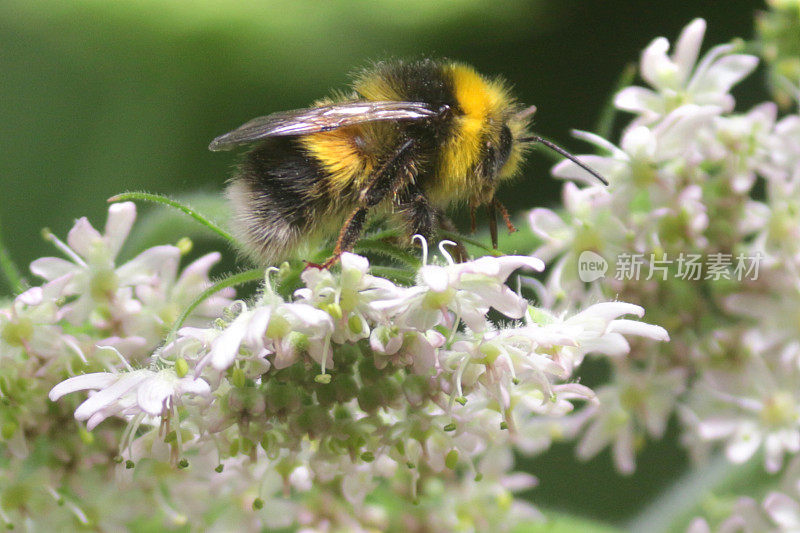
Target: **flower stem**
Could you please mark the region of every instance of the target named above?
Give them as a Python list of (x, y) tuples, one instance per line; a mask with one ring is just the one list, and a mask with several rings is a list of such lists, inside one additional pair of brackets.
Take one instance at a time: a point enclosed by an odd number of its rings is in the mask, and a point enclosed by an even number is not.
[(238, 273), (222, 279), (206, 289), (188, 306), (184, 310), (174, 323), (166, 339), (166, 344), (168, 344), (176, 338), (177, 332), (183, 324), (189, 315), (193, 312), (195, 308), (212, 295), (226, 288), (254, 281), (264, 280), (264, 269), (258, 268)]
[(611, 138), (614, 120), (616, 115), (616, 109), (614, 105), (614, 98), (618, 92), (632, 84), (637, 72), (636, 64), (631, 63), (626, 66), (618, 78), (613, 90), (602, 110), (597, 124), (595, 130), (598, 135), (606, 139)]
[(0, 233), (0, 268), (10, 287), (14, 294), (18, 294), (25, 290), (20, 271), (8, 252), (2, 238), (2, 233)]
[(702, 468), (690, 470), (680, 478), (658, 498), (627, 524), (625, 529), (632, 532), (683, 531), (693, 517), (701, 514), (703, 501), (711, 494), (724, 494), (746, 480), (748, 485), (752, 484), (752, 480), (757, 479), (763, 470), (763, 459), (759, 460), (758, 455), (743, 465), (732, 465), (724, 455), (719, 455)]
[(459, 233), (443, 230), (439, 230), (442, 236), (453, 240), (471, 245), (488, 252), (493, 255), (498, 256), (503, 255), (502, 253), (477, 240), (471, 238)]
[(224, 230), (208, 218), (189, 206), (178, 201), (163, 195), (143, 192), (127, 192), (113, 196), (107, 200), (111, 203), (132, 200), (138, 200), (159, 203), (175, 208), (188, 215), (224, 239), (235, 244), (237, 241), (231, 234)]

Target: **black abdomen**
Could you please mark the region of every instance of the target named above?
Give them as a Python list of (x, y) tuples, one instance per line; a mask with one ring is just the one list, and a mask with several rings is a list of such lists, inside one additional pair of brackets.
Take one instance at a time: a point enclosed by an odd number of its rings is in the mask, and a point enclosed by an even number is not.
[(256, 251), (260, 259), (268, 261), (282, 258), (297, 242), (300, 237), (308, 233), (316, 218), (313, 214), (321, 207), (317, 204), (324, 199), (313, 197), (315, 186), (324, 176), (315, 159), (308, 156), (299, 146), (295, 137), (274, 137), (263, 142), (247, 153), (228, 189), (228, 195), (234, 204), (235, 217), (233, 224), (238, 237)]

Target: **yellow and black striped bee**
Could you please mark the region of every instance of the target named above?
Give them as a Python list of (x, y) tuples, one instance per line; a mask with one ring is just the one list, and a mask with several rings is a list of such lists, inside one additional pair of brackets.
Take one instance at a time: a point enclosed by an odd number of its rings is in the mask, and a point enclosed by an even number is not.
[(542, 143), (568, 157), (605, 183), (604, 179), (562, 149), (526, 131), (535, 108), (518, 105), (502, 80), (483, 77), (472, 68), (458, 62), (427, 60), (378, 62), (356, 76), (351, 93), (316, 102), (311, 108), (276, 113), (251, 120), (235, 130), (214, 139), (209, 148), (214, 151), (230, 149), (239, 144), (259, 142), (245, 157), (227, 188), (234, 210), (234, 229), (256, 258), (269, 263), (286, 257), (307, 237), (339, 233), (333, 255), (321, 266), (330, 267), (344, 251), (353, 249), (371, 211), (390, 212), (405, 225), (408, 235), (419, 234), (430, 240), (440, 228), (453, 229), (443, 210), (456, 202), (469, 204), (474, 226), (476, 208), (487, 206), (492, 244), (497, 247), (496, 210), (503, 216), (510, 231), (514, 229), (506, 210), (494, 196), (498, 185), (518, 173), (526, 143)]

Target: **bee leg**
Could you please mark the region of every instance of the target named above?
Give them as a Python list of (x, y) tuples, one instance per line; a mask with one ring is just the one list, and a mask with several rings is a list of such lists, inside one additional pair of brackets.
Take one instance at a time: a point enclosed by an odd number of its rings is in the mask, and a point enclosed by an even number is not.
[(412, 182), (417, 174), (416, 163), (414, 159), (415, 153), (413, 139), (409, 139), (402, 144), (391, 158), (384, 163), (361, 194), (359, 200), (364, 207), (373, 207), (400, 189), (405, 182)]
[(489, 227), (493, 250), (498, 248), (498, 233), (496, 215), (495, 209), (496, 205), (495, 205), (494, 201), (492, 201), (486, 205), (489, 222)]
[(406, 182), (413, 181), (417, 172), (414, 148), (415, 144), (414, 139), (407, 139), (397, 150), (390, 159), (386, 161), (372, 178), (367, 186), (361, 193), (359, 199), (360, 206), (353, 211), (345, 222), (337, 240), (332, 256), (321, 265), (308, 264), (307, 267), (316, 267), (326, 269), (337, 262), (342, 253), (352, 250), (358, 239), (363, 229), (369, 209), (375, 207), (386, 198), (395, 194)]
[(494, 198), (493, 203), (497, 208), (502, 216), (510, 234), (519, 231), (514, 225), (508, 212), (504, 205)]
[(476, 211), (478, 206), (476, 204), (470, 203), (470, 233), (473, 234), (476, 232), (477, 228)]
[(328, 269), (337, 262), (343, 253), (352, 250), (360, 235), (366, 219), (368, 208), (364, 207), (360, 207), (352, 212), (345, 222), (338, 238), (332, 254), (324, 263), (320, 264), (307, 262), (306, 268), (311, 268)]
[(429, 242), (433, 239), (437, 222), (436, 211), (432, 206), (429, 201), (421, 191), (405, 191), (398, 197), (401, 199), (400, 208), (400, 212), (407, 222), (410, 235), (418, 234), (425, 238)]

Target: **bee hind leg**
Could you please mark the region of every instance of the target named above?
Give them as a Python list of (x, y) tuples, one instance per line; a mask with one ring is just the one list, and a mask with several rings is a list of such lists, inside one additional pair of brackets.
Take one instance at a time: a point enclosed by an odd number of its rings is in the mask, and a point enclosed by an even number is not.
[(340, 233), (332, 254), (324, 263), (319, 264), (307, 262), (306, 268), (311, 268), (328, 269), (337, 262), (343, 253), (352, 250), (360, 235), (365, 223), (368, 211), (367, 207), (361, 207), (354, 210), (346, 220)]

